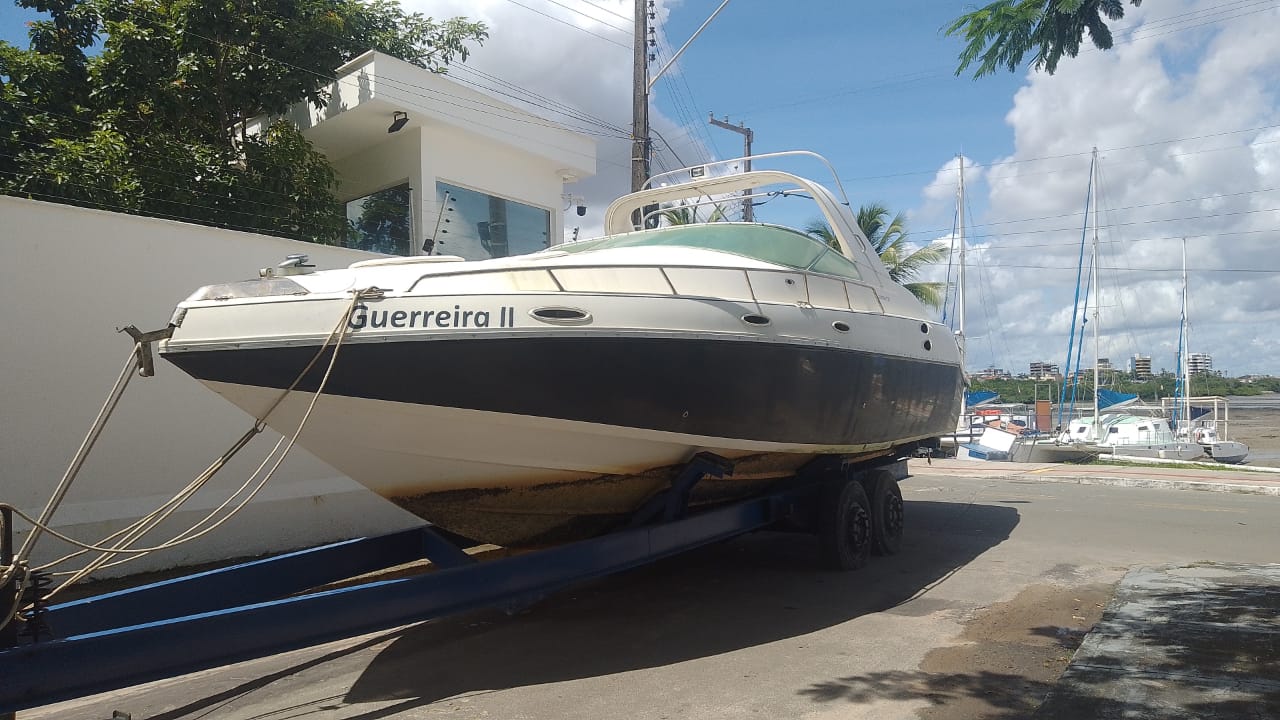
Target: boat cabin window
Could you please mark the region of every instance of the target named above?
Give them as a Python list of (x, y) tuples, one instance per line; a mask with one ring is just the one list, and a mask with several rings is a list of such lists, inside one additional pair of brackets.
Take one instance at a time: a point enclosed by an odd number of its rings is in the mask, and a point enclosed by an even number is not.
[(728, 223), (706, 223), (695, 225), (684, 225), (630, 233), (591, 240), (557, 245), (556, 249), (572, 253), (615, 248), (650, 246), (672, 246), (712, 250), (750, 258), (799, 270), (806, 270), (856, 280), (862, 280), (858, 267), (853, 262), (823, 243), (797, 231), (777, 226)]
[(439, 217), (427, 217), (425, 224), (428, 231), (423, 250), (424, 254), (455, 255), (471, 261), (533, 253), (549, 247), (551, 215), (548, 210), (439, 181), (435, 184)]

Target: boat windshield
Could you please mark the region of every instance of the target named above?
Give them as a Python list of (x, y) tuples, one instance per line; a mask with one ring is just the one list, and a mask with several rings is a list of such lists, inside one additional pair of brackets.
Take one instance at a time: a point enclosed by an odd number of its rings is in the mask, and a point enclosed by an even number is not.
[(646, 246), (672, 246), (705, 249), (728, 253), (800, 270), (809, 270), (854, 279), (862, 279), (855, 264), (822, 242), (797, 231), (782, 227), (752, 224), (706, 223), (695, 225), (682, 225), (557, 245), (554, 250), (575, 253), (607, 249)]

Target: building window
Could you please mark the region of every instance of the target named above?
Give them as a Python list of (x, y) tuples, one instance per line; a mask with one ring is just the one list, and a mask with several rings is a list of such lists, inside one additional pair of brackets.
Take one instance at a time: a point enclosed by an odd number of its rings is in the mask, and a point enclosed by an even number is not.
[(427, 221), (429, 233), (423, 251), (428, 254), (457, 255), (469, 260), (476, 260), (525, 254), (545, 249), (549, 246), (551, 213), (547, 210), (438, 181), (436, 191), (440, 216)]
[(411, 251), (412, 228), (410, 202), (411, 191), (408, 182), (379, 191), (345, 203), (345, 214), (349, 224), (345, 247), (387, 254), (409, 255)]

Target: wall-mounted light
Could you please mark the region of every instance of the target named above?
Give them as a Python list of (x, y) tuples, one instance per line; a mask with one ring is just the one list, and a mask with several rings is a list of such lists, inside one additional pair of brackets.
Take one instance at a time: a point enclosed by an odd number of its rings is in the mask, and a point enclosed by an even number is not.
[(408, 114), (402, 111), (393, 111), (393, 121), (386, 132), (390, 133), (394, 133), (402, 129), (408, 123)]

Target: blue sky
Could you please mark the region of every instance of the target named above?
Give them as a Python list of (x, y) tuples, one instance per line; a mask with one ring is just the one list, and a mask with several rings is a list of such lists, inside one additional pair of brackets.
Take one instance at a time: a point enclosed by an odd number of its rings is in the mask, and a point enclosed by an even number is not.
[[(970, 212), (968, 325), (970, 370), (993, 364), (1023, 373), (1032, 359), (1062, 363), (1066, 353), (1091, 147), (1100, 148), (1101, 354), (1120, 366), (1134, 352), (1152, 356), (1155, 368), (1173, 368), (1182, 292), (1178, 270), (1181, 236), (1189, 237), (1192, 351), (1212, 353), (1217, 367), (1231, 374), (1280, 371), (1280, 280), (1280, 41), (1280, 3), (1275, 0), (1149, 0), (1116, 25), (1117, 48), (1065, 60), (1055, 76), (1025, 70), (976, 80), (953, 76), (960, 41), (942, 36), (941, 27), (975, 3), (965, 0), (901, 0), (891, 3), (808, 0), (783, 4), (753, 0), (733, 0), (655, 89), (653, 125), (687, 163), (738, 156), (742, 138), (706, 124), (708, 111), (754, 129), (756, 153), (808, 148), (833, 161), (856, 205), (875, 200), (907, 213), (914, 241), (952, 243), (956, 152), (965, 153)], [(627, 189), (631, 0), (405, 0), (405, 6), (439, 18), (463, 14), (489, 23), (492, 37), (467, 62), (450, 70), (455, 81), (475, 87), (521, 88), (536, 107), (549, 99), (573, 106), (599, 121), (580, 126), (598, 137), (598, 174), (567, 188), (589, 201), (582, 236), (598, 231), (602, 207)], [(719, 0), (657, 0), (659, 68), (719, 4)], [(25, 13), (0, 3), (0, 38), (25, 43)], [(757, 218), (790, 224), (808, 219), (771, 204)], [(677, 164), (664, 147), (656, 166)]]

